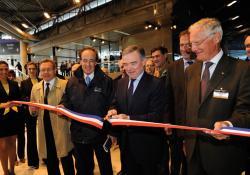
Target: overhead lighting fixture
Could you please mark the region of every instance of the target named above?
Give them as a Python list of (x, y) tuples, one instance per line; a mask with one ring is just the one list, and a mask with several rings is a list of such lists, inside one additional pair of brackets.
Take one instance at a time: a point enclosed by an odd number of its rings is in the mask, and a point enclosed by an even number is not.
[(239, 28), (243, 26), (244, 25), (239, 25), (234, 28)]
[(231, 3), (227, 4), (227, 7), (229, 7), (236, 3), (238, 1), (234, 0), (236, 1), (232, 1)]
[(152, 28), (152, 27), (151, 23), (149, 26), (148, 24), (148, 28)]
[(145, 29), (148, 29), (148, 26), (145, 26)]
[(234, 20), (239, 18), (239, 16), (234, 16), (236, 17), (232, 17), (231, 20)]
[(94, 38), (91, 40), (94, 42), (96, 42), (96, 39)]
[(156, 30), (158, 30), (158, 27), (153, 28)]
[(26, 24), (24, 23), (20, 24), (25, 28), (26, 28), (26, 29), (30, 27)]
[(75, 3), (80, 3), (80, 0), (74, 0)]
[(100, 42), (103, 44), (106, 42), (103, 40)]
[(45, 12), (43, 13), (46, 18), (48, 19), (52, 18), (51, 17), (48, 12)]

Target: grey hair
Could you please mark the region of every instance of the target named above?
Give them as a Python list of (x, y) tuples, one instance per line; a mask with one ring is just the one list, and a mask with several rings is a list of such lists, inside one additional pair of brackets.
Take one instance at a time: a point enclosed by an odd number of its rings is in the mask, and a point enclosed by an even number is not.
[(214, 34), (218, 32), (220, 35), (220, 41), (222, 40), (223, 32), (221, 24), (219, 20), (215, 18), (204, 18), (202, 19), (201, 19), (190, 26), (188, 30), (189, 30), (189, 33), (192, 29), (197, 28), (199, 28), (203, 30), (209, 35), (210, 35)]

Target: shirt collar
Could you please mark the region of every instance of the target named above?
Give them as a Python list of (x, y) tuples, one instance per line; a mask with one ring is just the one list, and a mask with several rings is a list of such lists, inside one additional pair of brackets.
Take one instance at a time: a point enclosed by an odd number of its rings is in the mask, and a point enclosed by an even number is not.
[(85, 80), (88, 75), (89, 77), (91, 81), (94, 77), (94, 72), (90, 73), (92, 74), (87, 75), (87, 74), (84, 73), (84, 78)]
[(203, 62), (204, 65), (206, 62), (211, 62), (214, 64), (212, 65), (217, 65), (221, 58), (223, 54), (222, 48), (219, 53), (214, 56), (211, 60)]
[(46, 83), (49, 83), (50, 90), (54, 85), (55, 81), (55, 78), (51, 79), (53, 80), (48, 81), (44, 81), (44, 89), (46, 89)]
[[(142, 77), (144, 73), (144, 71), (142, 71), (142, 73), (133, 81), (140, 81), (140, 80)], [(132, 80), (130, 79), (129, 77), (130, 81)]]

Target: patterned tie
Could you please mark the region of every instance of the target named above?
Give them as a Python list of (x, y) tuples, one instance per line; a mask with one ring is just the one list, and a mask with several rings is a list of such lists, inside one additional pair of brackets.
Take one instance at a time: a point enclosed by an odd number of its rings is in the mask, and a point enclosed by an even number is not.
[(209, 62), (205, 63), (205, 69), (204, 69), (201, 81), (201, 101), (203, 101), (207, 90), (208, 83), (210, 79), (210, 75), (209, 68), (213, 63), (212, 62)]
[(89, 86), (89, 85), (91, 81), (89, 76), (86, 76), (85, 81), (87, 86)]
[(133, 92), (134, 88), (134, 83), (135, 79), (131, 79), (130, 81), (130, 85), (128, 89), (128, 105), (129, 107), (132, 101)]

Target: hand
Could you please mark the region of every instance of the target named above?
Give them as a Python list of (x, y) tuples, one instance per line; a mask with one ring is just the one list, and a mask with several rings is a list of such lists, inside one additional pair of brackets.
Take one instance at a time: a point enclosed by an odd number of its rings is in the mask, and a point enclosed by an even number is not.
[(172, 129), (170, 128), (164, 128), (165, 134), (168, 135), (172, 135)]
[(110, 109), (105, 117), (105, 119), (110, 119), (113, 115), (117, 115), (117, 110), (115, 109), (111, 109), (111, 111)]
[[(228, 127), (230, 126), (228, 122), (222, 121), (218, 121), (220, 122), (216, 122), (214, 125), (214, 130), (217, 131), (215, 130), (220, 130), (224, 127)], [(229, 139), (230, 136), (228, 135), (213, 133), (214, 132), (209, 133), (205, 132), (208, 134), (209, 134), (215, 138), (219, 140), (222, 140)]]
[[(60, 104), (55, 107), (57, 108), (64, 108), (66, 107), (62, 104)], [(58, 112), (56, 112), (56, 115), (61, 116), (62, 116), (64, 115)]]
[(130, 117), (128, 115), (124, 114), (117, 114), (119, 115), (114, 115), (113, 114), (112, 119), (128, 119), (129, 121)]
[(29, 110), (32, 112), (37, 112), (39, 108), (38, 107), (30, 106), (29, 105)]
[(115, 147), (117, 144), (117, 138), (110, 135), (109, 134), (110, 139), (111, 137), (112, 143)]
[(2, 103), (0, 104), (0, 108), (8, 108), (14, 106), (9, 102), (5, 102), (7, 103)]

